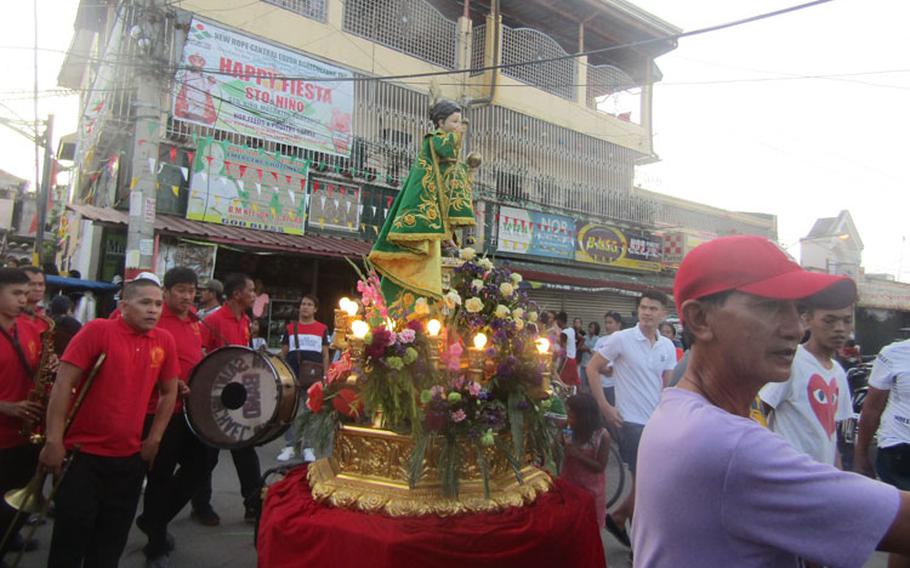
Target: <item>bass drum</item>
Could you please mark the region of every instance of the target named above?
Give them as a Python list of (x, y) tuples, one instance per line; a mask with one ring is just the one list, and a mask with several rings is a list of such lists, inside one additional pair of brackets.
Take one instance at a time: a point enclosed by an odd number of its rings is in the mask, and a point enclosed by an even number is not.
[(296, 415), (298, 404), (298, 390), (293, 374), (286, 364), (277, 357), (242, 346), (229, 346), (215, 350), (204, 358), (194, 369), (188, 381), (190, 392), (184, 406), (187, 421), (192, 431), (206, 444), (220, 449), (236, 449), (265, 444), (280, 436), (290, 425)]

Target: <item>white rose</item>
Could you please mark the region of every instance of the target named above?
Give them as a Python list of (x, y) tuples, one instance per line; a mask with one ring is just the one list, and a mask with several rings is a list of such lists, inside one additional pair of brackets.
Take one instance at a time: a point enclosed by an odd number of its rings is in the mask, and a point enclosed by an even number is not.
[(470, 313), (476, 313), (480, 312), (483, 308), (483, 303), (481, 299), (477, 297), (472, 297), (465, 301), (464, 304), (465, 309)]
[(517, 285), (521, 282), (522, 282), (523, 278), (521, 274), (512, 272), (510, 275), (510, 278), (515, 285)]
[(460, 258), (466, 261), (470, 261), (474, 259), (476, 255), (475, 249), (468, 247), (460, 250)]
[(462, 299), (456, 290), (452, 290), (445, 295), (444, 300), (448, 309), (453, 309), (457, 306), (462, 304)]
[(514, 291), (514, 287), (509, 282), (505, 282), (500, 285), (499, 289), (503, 297), (509, 298), (513, 295)]
[(532, 311), (528, 313), (528, 317), (527, 318), (530, 323), (533, 323), (537, 322), (538, 318), (538, 313), (534, 311)]
[(512, 311), (512, 315), (513, 319), (517, 320), (521, 319), (524, 315), (524, 310), (521, 308), (516, 308)]
[(487, 258), (482, 258), (477, 262), (478, 266), (479, 266), (485, 270), (491, 270), (494, 266), (492, 262)]
[(495, 316), (501, 318), (506, 318), (510, 316), (510, 311), (508, 307), (501, 304), (496, 306), (495, 312)]
[(479, 291), (483, 289), (484, 285), (484, 281), (480, 279), (473, 279), (471, 285), (472, 289), (475, 291)]

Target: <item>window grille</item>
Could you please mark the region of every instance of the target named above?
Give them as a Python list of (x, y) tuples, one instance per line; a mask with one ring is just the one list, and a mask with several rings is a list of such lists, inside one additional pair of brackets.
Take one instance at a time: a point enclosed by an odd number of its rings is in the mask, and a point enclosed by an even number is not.
[(446, 18), (434, 7), (424, 0), (345, 0), (343, 27), (344, 31), (373, 41), (417, 58), (448, 69), (454, 69), (456, 58), (457, 27), (455, 22)]
[[(472, 37), (472, 48), (471, 69), (479, 69), (485, 66), (486, 29), (486, 25), (480, 25), (473, 28)], [(481, 70), (470, 73), (473, 76), (482, 74)]]
[[(503, 74), (557, 96), (573, 101), (576, 96), (576, 62), (573, 58), (554, 61), (504, 68)], [(520, 62), (539, 61), (568, 54), (553, 38), (537, 30), (526, 28), (510, 28), (502, 25), (502, 63), (506, 65)]]
[(262, 0), (265, 2), (290, 11), (305, 17), (322, 22), (326, 22), (326, 0)]

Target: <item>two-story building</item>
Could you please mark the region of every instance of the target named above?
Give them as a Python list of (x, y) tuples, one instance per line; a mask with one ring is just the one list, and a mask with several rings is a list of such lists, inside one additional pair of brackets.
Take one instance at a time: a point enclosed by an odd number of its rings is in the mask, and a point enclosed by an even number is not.
[[(156, 227), (154, 247), (159, 272), (176, 263), (194, 265), (205, 277), (240, 270), (262, 279), (272, 296), (272, 319), (277, 322), (296, 313), (294, 302), (302, 292), (315, 292), (327, 307), (351, 289), (355, 274), (345, 261), (366, 255), (429, 127), (427, 113), (432, 98), (450, 98), (462, 104), (469, 123), (466, 146), (484, 157), (475, 177), (475, 247), (524, 273), (533, 297), (545, 308), (566, 309), (572, 315), (599, 320), (607, 307), (629, 315), (639, 291), (646, 287), (672, 288), (672, 266), (662, 259), (663, 232), (687, 230), (685, 218), (707, 213), (633, 188), (634, 165), (654, 158), (651, 129), (653, 83), (661, 78), (654, 58), (675, 48), (677, 28), (623, 0), (260, 0), (177, 0), (147, 3), (86, 1), (81, 4), (73, 41), (59, 78), (62, 86), (84, 90), (68, 248), (60, 257), (88, 275), (107, 280), (122, 271), (130, 199), (136, 199), (135, 148), (155, 143), (159, 150), (146, 167), (158, 177), (157, 198), (143, 208)], [(136, 120), (137, 82), (151, 76), (160, 83), (160, 127)], [(710, 224), (689, 235), (723, 234), (727, 229)], [(730, 230), (751, 230), (752, 219)]]

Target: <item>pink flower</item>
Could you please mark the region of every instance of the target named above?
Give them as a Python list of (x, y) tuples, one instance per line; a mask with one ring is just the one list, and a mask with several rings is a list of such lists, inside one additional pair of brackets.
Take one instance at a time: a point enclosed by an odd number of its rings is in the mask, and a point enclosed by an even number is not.
[(464, 377), (460, 376), (455, 379), (453, 386), (454, 390), (459, 390), (463, 388), (464, 384)]
[(406, 328), (399, 333), (398, 336), (399, 341), (404, 344), (408, 344), (413, 343), (416, 337), (416, 333), (414, 329)]
[(458, 423), (464, 420), (466, 417), (464, 410), (460, 409), (451, 414), (451, 417), (454, 422)]
[(440, 398), (444, 396), (445, 394), (445, 388), (440, 385), (434, 385), (430, 390), (431, 394), (435, 397), (439, 397)]
[(389, 331), (389, 336), (387, 346), (391, 346), (395, 344), (398, 338), (398, 336), (395, 332), (391, 331)]
[(463, 352), (463, 348), (460, 343), (454, 343), (449, 346), (447, 351), (445, 352), (444, 357), (448, 370), (452, 371), (456, 371), (460, 370), (461, 356)]
[(478, 383), (473, 381), (468, 384), (468, 391), (472, 396), (477, 397), (482, 389), (481, 385)]

